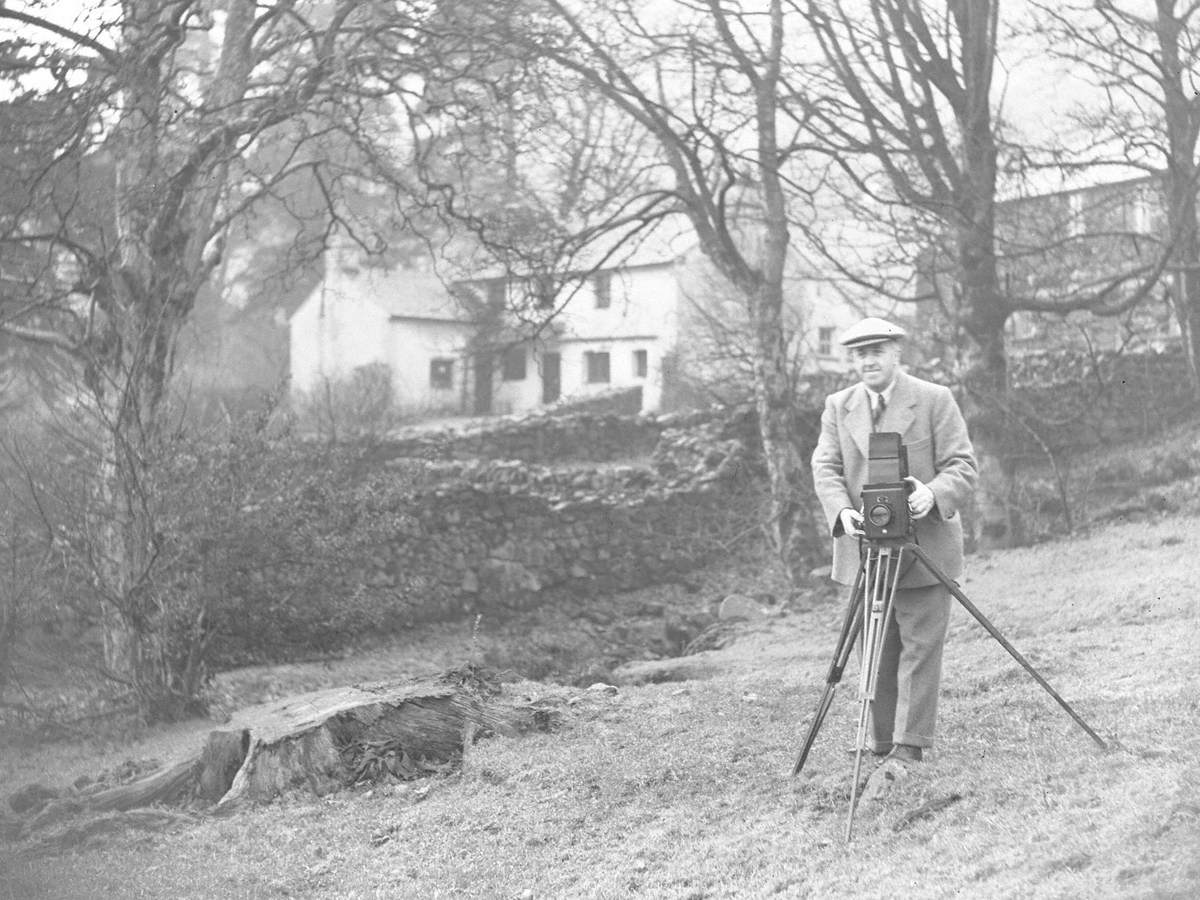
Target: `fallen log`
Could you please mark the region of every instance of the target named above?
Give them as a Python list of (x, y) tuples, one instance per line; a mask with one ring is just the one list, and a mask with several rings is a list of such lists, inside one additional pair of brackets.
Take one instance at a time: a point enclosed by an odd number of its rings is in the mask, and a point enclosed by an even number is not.
[(101, 790), (85, 795), (84, 805), (91, 810), (120, 812), (157, 803), (173, 804), (190, 796), (197, 774), (198, 759), (189, 759), (163, 768), (127, 784)]
[(101, 839), (136, 829), (159, 832), (180, 825), (191, 824), (198, 820), (194, 815), (184, 812), (160, 809), (137, 809), (128, 811), (100, 813), (94, 816), (74, 820), (63, 828), (40, 835), (36, 841), (25, 849), (29, 855), (54, 855), (77, 849), (86, 844), (97, 842)]

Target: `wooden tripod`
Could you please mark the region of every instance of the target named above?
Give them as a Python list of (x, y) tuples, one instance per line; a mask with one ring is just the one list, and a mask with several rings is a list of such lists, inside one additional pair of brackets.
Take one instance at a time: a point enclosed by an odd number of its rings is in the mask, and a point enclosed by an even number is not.
[(860, 634), (863, 638), (859, 684), (860, 707), (850, 801), (844, 838), (848, 843), (852, 836), (853, 820), (858, 798), (858, 786), (871, 706), (874, 699), (883, 642), (893, 610), (894, 597), (903, 568), (905, 554), (911, 554), (971, 614), (1103, 750), (1108, 745), (1052, 687), (971, 601), (952, 580), (947, 577), (914, 540), (904, 539), (867, 540), (860, 567), (851, 591), (839, 638), (826, 679), (826, 684), (792, 771), (793, 777), (801, 771), (832, 702), (834, 693)]

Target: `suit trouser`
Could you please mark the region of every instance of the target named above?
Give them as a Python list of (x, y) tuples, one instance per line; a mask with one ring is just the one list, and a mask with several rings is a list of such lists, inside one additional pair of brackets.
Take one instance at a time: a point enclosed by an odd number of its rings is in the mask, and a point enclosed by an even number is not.
[(871, 710), (870, 750), (886, 753), (895, 743), (929, 748), (934, 740), (943, 650), (951, 607), (951, 594), (942, 584), (896, 590), (893, 606), (894, 611), (884, 641), (874, 700)]

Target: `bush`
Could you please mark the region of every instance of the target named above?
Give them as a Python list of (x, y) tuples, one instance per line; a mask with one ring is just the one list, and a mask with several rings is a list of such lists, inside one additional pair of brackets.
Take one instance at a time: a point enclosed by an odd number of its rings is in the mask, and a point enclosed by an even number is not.
[(336, 442), (350, 438), (367, 438), (384, 436), (401, 424), (405, 418), (396, 410), (391, 368), (386, 363), (378, 362), (356, 367), (347, 378), (335, 381), (327, 380), (322, 387), (298, 397), (295, 404), (298, 423), (303, 429), (331, 442)]
[(390, 468), (386, 474), (368, 473), (370, 448), (362, 445), (316, 445), (243, 427), (218, 440), (184, 439), (165, 470), (166, 552), (158, 580), (165, 609), (174, 610), (172, 633), (176, 659), (195, 654), (198, 641), (208, 662), (220, 666), (275, 661), (337, 648), (362, 635), (395, 628), (385, 591), (364, 584), (348, 595), (345, 586), (358, 574), (347, 570), (378, 538), (410, 523), (400, 500), (404, 486), (424, 477), (416, 468)]
[[(136, 686), (150, 717), (168, 719), (199, 711), (202, 686), (215, 667), (288, 658), (331, 649), (377, 627), (390, 627), (380, 593), (364, 589), (346, 596), (346, 560), (362, 557), (361, 545), (404, 518), (403, 510), (372, 501), (372, 478), (364, 477), (367, 449), (302, 443), (268, 409), (221, 427), (179, 429), (148, 445), (150, 452), (139, 461), (138, 500), (148, 523), (148, 561), (135, 586), (140, 614), (135, 622), (154, 676), (150, 697), (142, 683)], [(7, 490), (8, 526), (0, 531), (0, 688), (13, 679), (23, 690), (56, 669), (59, 679), (77, 669), (79, 680), (103, 669), (105, 583), (96, 577), (105, 545), (98, 531), (105, 519), (105, 507), (97, 505), (96, 460), (78, 449), (77, 434), (42, 422), (23, 426), (20, 445), (10, 445), (0, 479)], [(404, 471), (389, 474), (392, 497)]]

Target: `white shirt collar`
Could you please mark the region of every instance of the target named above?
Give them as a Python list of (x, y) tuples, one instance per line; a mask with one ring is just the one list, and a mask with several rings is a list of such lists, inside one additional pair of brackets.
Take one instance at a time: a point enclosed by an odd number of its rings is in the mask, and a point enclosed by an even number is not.
[(876, 398), (881, 394), (886, 405), (890, 406), (893, 393), (898, 379), (894, 377), (888, 386), (881, 392), (874, 391), (863, 384), (866, 396), (872, 409), (874, 409), (876, 402)]

